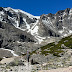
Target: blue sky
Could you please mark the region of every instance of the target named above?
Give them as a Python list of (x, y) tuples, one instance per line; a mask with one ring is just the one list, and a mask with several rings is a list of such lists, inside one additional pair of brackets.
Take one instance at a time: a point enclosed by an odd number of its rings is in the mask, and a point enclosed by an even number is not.
[(60, 10), (63, 10), (67, 8), (72, 8), (72, 0), (0, 0), (0, 7), (11, 7), (15, 9), (20, 9), (27, 12), (32, 14), (36, 16), (39, 16), (43, 14), (53, 13), (53, 14)]

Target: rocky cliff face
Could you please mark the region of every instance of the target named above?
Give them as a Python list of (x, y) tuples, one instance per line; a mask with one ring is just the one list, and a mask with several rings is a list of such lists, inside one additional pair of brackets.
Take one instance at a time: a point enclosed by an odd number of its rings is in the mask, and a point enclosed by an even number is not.
[[(46, 14), (44, 14), (40, 16), (34, 16), (28, 13), (18, 9), (13, 9), (9, 7), (6, 8), (0, 7), (0, 47), (6, 47), (4, 48), (14, 49), (15, 51), (15, 47), (17, 48), (21, 47), (21, 48), (25, 47), (24, 48), (28, 47), (27, 48), (29, 47), (30, 48), (31, 46), (32, 50), (34, 46), (35, 48), (35, 44), (36, 46), (37, 47), (36, 43), (37, 45), (38, 43), (38, 45), (42, 43), (40, 42), (43, 42), (48, 39), (54, 37), (64, 37), (69, 35), (72, 34), (72, 9), (66, 8), (68, 9), (59, 11), (55, 14), (50, 14), (52, 13)], [(17, 49), (20, 50), (24, 50), (22, 49)]]
[(62, 10), (57, 12), (56, 14), (52, 14), (50, 13), (46, 15), (45, 14), (40, 17), (42, 18), (40, 18), (43, 25), (44, 25), (48, 36), (56, 36), (54, 37), (59, 36), (66, 36), (71, 33), (72, 33), (72, 21), (71, 23), (72, 17), (71, 19), (72, 13), (72, 9), (67, 8), (66, 10)]

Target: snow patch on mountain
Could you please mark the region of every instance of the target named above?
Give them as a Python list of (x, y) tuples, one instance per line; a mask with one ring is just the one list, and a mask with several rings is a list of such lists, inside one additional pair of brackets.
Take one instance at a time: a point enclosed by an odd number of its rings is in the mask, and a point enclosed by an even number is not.
[(39, 21), (37, 19), (36, 23), (33, 23), (33, 26), (32, 26), (30, 31), (33, 36), (35, 34), (38, 35), (38, 29), (39, 29), (37, 25)]
[(69, 15), (72, 15), (72, 7), (69, 12)]
[(19, 55), (15, 54), (13, 50), (6, 49), (2, 48), (0, 48), (0, 49), (9, 51), (10, 52), (14, 55), (12, 56), (17, 56)]
[(37, 26), (36, 25), (34, 29), (31, 29), (31, 34), (34, 35), (34, 34), (38, 35), (38, 31), (39, 27)]
[(45, 37), (36, 36), (34, 37), (38, 40), (38, 44), (41, 44), (42, 41), (45, 41), (43, 40), (47, 38)]
[(61, 30), (58, 32), (62, 34), (63, 32), (63, 30)]
[(66, 34), (62, 35), (65, 37), (68, 35)]
[(13, 8), (9, 7), (6, 7), (8, 8), (3, 8), (7, 11), (11, 9)]
[(19, 23), (20, 22), (16, 21), (17, 25), (17, 29), (19, 27)]
[(27, 23), (25, 18), (23, 18), (23, 19), (26, 24), (27, 29), (30, 29), (30, 25)]
[(0, 12), (0, 15), (4, 15), (4, 12)]
[(72, 30), (69, 30), (69, 33), (72, 33)]

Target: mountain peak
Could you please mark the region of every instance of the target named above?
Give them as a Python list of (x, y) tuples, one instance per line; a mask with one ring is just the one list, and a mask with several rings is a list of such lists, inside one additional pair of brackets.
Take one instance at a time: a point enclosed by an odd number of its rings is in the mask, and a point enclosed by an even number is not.
[(39, 42), (39, 43), (48, 37), (52, 36), (53, 37), (59, 37), (60, 36), (61, 37), (66, 36), (70, 34), (71, 34), (72, 29), (71, 26), (72, 28), (71, 24), (71, 20), (70, 22), (71, 18), (71, 12), (72, 14), (71, 10), (72, 11), (70, 8), (66, 8), (68, 9), (58, 11), (56, 14), (50, 14), (52, 13), (46, 14), (44, 14), (40, 16), (34, 16), (26, 12), (19, 9), (15, 9), (8, 7), (6, 8), (0, 7), (0, 21), (3, 22), (8, 23), (13, 25), (17, 28), (23, 31), (25, 31), (29, 33), (35, 37)]

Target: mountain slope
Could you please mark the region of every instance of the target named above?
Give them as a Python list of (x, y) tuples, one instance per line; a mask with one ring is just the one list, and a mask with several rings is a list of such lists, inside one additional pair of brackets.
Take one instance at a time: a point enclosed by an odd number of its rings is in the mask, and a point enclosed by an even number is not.
[(59, 11), (55, 14), (50, 14), (52, 13), (46, 14), (44, 14), (40, 16), (34, 16), (24, 11), (17, 9), (13, 9), (9, 7), (6, 8), (0, 7), (0, 47), (8, 48), (10, 49), (14, 49), (17, 53), (17, 51), (21, 52), (21, 51), (25, 53), (27, 49), (31, 51), (35, 50), (39, 47), (43, 45), (46, 45), (48, 43), (54, 42), (62, 38), (63, 37), (67, 36), (72, 34), (72, 9), (66, 8), (68, 9)]
[[(24, 65), (24, 59), (27, 59), (27, 56), (26, 56), (29, 52), (30, 56), (30, 62), (33, 64), (40, 64), (35, 66), (31, 65), (36, 68), (34, 70), (38, 71), (38, 67), (40, 69), (44, 68), (48, 69), (52, 69), (60, 67), (67, 67), (71, 65), (72, 65), (72, 9), (66, 8), (68, 9), (59, 11), (55, 14), (50, 14), (52, 13), (46, 14), (44, 14), (40, 16), (34, 16), (28, 13), (18, 9), (13, 9), (9, 7), (6, 8), (0, 7), (0, 49), (1, 53), (0, 60), (1, 60), (6, 57), (13, 57), (14, 55), (12, 54), (15, 54), (19, 57), (15, 57), (15, 61), (13, 62), (10, 61), (10, 62), (13, 66), (16, 66), (16, 68), (14, 67), (13, 68), (15, 72), (17, 67), (17, 70), (19, 66), (17, 65), (21, 65), (20, 68), (23, 64), (23, 69), (21, 68), (22, 71), (25, 68), (28, 67), (27, 62), (26, 64), (27, 66)], [(6, 66), (6, 68), (3, 68), (5, 69), (7, 68), (8, 64), (5, 64), (4, 67)], [(4, 70), (1, 67), (2, 65), (0, 67), (2, 69), (1, 71), (3, 71)], [(9, 61), (6, 61), (3, 63), (7, 62)], [(9, 65), (11, 68), (12, 66)], [(10, 59), (12, 58), (8, 58)], [(4, 52), (6, 53), (3, 53)]]
[[(40, 50), (40, 54), (45, 55), (45, 56), (51, 54), (53, 54), (55, 56), (59, 56), (60, 58), (59, 54), (64, 52), (63, 48), (64, 49), (72, 49), (72, 35), (69, 36), (64, 38), (63, 38), (59, 41), (53, 42), (41, 47), (40, 48), (39, 52)], [(36, 54), (38, 50), (35, 50), (35, 51), (31, 53), (31, 56), (34, 52)]]
[(68, 9), (59, 11), (55, 14), (50, 14), (52, 13), (46, 14), (44, 14), (40, 16), (34, 16), (28, 13), (18, 9), (13, 9), (9, 7), (6, 8), (0, 7), (0, 21), (6, 23), (8, 23), (13, 25), (17, 28), (23, 31), (27, 31), (25, 32), (29, 33), (34, 36), (37, 41), (39, 44), (45, 40), (46, 39), (52, 37), (50, 36), (55, 37), (60, 37), (67, 36), (71, 34), (72, 34), (72, 21), (71, 23), (72, 17), (72, 9), (66, 8)]
[(59, 41), (47, 44), (48, 45), (43, 46), (36, 50), (31, 53), (30, 53), (32, 58), (30, 58), (40, 63), (41, 65), (42, 63), (41, 67), (45, 70), (53, 69), (67, 67), (72, 66), (72, 35), (69, 36), (64, 38), (63, 38)]

